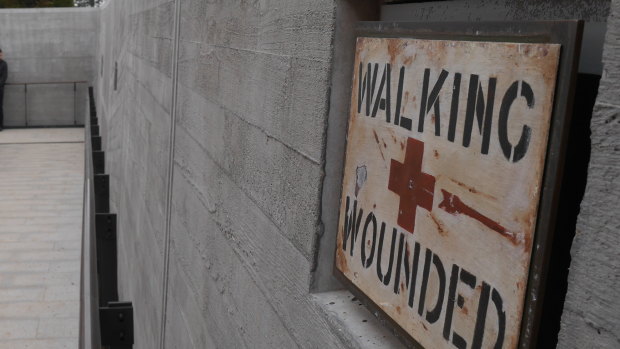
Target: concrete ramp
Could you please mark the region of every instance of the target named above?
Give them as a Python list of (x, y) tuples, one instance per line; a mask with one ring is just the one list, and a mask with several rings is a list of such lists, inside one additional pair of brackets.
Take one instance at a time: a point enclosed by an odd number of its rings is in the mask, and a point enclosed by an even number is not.
[(79, 297), (84, 165), (83, 128), (66, 129), (11, 129), (0, 132), (0, 349), (39, 348), (77, 348), (79, 331)]

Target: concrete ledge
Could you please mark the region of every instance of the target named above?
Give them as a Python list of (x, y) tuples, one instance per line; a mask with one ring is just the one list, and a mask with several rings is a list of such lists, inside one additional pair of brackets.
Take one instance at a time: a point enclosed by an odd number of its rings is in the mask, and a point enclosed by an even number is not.
[(385, 326), (347, 290), (340, 290), (315, 294), (311, 297), (322, 310), (329, 324), (346, 339), (351, 348), (369, 349), (372, 348), (403, 348), (405, 347), (394, 335), (389, 329)]

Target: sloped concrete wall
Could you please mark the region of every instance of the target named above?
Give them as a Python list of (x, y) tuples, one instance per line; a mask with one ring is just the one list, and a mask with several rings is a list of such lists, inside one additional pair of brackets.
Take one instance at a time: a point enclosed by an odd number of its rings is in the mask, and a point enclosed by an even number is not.
[(110, 174), (110, 189), (111, 211), (118, 214), (118, 252), (119, 294), (121, 299), (133, 301), (135, 312), (136, 348), (158, 348), (161, 328), (167, 192), (169, 163), (172, 92), (172, 54), (174, 1), (123, 0), (107, 2), (100, 12), (99, 48), (96, 57), (97, 93), (98, 113), (104, 148), (106, 152), (106, 172)]
[[(319, 315), (308, 293), (317, 237), (320, 231), (320, 198), (334, 20), (335, 1), (281, 0), (266, 2), (188, 0), (181, 2), (178, 74), (178, 98), (175, 130), (169, 285), (166, 324), (166, 348), (193, 337), (196, 347), (318, 348), (343, 346), (325, 319)], [(188, 325), (184, 326), (181, 315), (185, 315)], [(175, 314), (176, 309), (184, 309), (183, 314)]]
[(320, 210), (336, 4), (333, 0), (218, 1), (113, 0), (102, 8), (98, 50), (96, 62), (98, 110), (106, 154), (106, 172), (110, 173), (112, 210), (119, 215), (119, 298), (135, 302), (136, 348), (228, 348), (355, 347), (332, 325), (309, 293), (318, 237), (321, 232)]

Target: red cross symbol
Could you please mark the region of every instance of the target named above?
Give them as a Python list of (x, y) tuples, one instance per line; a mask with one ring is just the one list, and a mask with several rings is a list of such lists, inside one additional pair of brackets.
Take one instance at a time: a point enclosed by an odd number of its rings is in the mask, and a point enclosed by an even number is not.
[(418, 206), (430, 211), (432, 209), (435, 183), (435, 177), (426, 173), (422, 173), (422, 162), (424, 150), (424, 143), (412, 138), (408, 138), (404, 162), (401, 163), (396, 160), (392, 159), (388, 185), (388, 189), (400, 196), (399, 211), (397, 222), (399, 226), (412, 233), (414, 232), (416, 211)]

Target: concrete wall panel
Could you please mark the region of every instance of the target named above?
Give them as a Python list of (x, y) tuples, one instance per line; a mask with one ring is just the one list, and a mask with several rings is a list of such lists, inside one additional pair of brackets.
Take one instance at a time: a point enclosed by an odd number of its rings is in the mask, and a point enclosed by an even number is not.
[(26, 93), (24, 85), (6, 85), (4, 89), (4, 126), (23, 126), (27, 124), (26, 115), (26, 101), (25, 103)]
[[(92, 83), (93, 75), (93, 60), (97, 45), (96, 36), (98, 29), (98, 11), (94, 9), (2, 9), (0, 13), (0, 47), (4, 52), (9, 70), (9, 83), (63, 82), (84, 81), (88, 84)], [(82, 110), (82, 94), (77, 102), (73, 100), (73, 85), (29, 85), (27, 101), (33, 105), (24, 106), (23, 94), (10, 90), (5, 99), (8, 126), (25, 126), (23, 111), (27, 109), (31, 125), (55, 126), (73, 124), (74, 116), (74, 104)], [(7, 87), (12, 90), (20, 87)], [(86, 93), (81, 88), (80, 93)], [(84, 119), (80, 116), (79, 121)]]
[(100, 11), (100, 28), (98, 46), (95, 60), (97, 77), (96, 96), (103, 143), (106, 154), (106, 170), (111, 176), (111, 207), (119, 216), (118, 230), (119, 244), (119, 298), (134, 301), (136, 333), (136, 348), (158, 348), (161, 328), (165, 257), (164, 253), (166, 217), (166, 202), (171, 109), (171, 78), (173, 1), (120, 0), (107, 2)]
[(620, 218), (617, 207), (620, 200), (620, 119), (620, 104), (617, 99), (620, 83), (620, 1), (613, 0), (609, 17), (603, 57), (604, 71), (591, 123), (591, 137), (592, 145), (588, 176), (588, 182), (577, 225), (577, 229), (571, 252), (572, 261), (568, 281), (568, 290), (565, 302), (558, 347), (593, 348), (615, 348), (620, 346), (620, 300), (617, 293), (620, 288)]
[(35, 126), (73, 125), (76, 118), (75, 109), (75, 104), (77, 96), (73, 84), (46, 84), (44, 85), (29, 85), (27, 91), (28, 125)]

